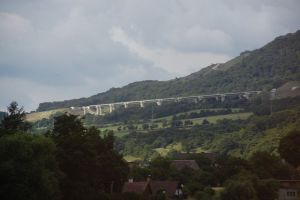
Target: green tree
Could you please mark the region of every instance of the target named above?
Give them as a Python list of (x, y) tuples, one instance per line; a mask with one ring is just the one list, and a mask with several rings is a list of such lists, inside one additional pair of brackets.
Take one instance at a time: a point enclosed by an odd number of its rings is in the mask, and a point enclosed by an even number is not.
[(10, 135), (6, 135), (0, 138), (0, 199), (29, 200), (41, 200), (39, 199), (51, 200), (60, 199), (59, 182), (59, 178), (61, 175), (59, 168), (55, 158), (55, 154), (56, 148), (54, 143), (50, 139), (43, 136), (40, 136), (28, 134), (12, 134)]
[(270, 154), (266, 152), (255, 152), (250, 159), (250, 162), (252, 166), (252, 170), (259, 178), (264, 179), (270, 178), (283, 179), (289, 179), (290, 177), (290, 172), (288, 166), (281, 162), (280, 158)]
[(209, 122), (207, 119), (205, 119), (202, 121), (202, 125), (206, 125), (210, 123)]
[(129, 170), (127, 164), (123, 161), (122, 156), (115, 152), (113, 148), (114, 144), (114, 138), (111, 134), (105, 135), (102, 139), (100, 136), (100, 132), (94, 127), (88, 129), (84, 128), (82, 122), (75, 116), (66, 114), (61, 116), (55, 117), (54, 127), (52, 135), (57, 146), (57, 158), (59, 162), (59, 165), (65, 176), (61, 183), (63, 199), (71, 200), (90, 199), (99, 199), (101, 194), (120, 190), (125, 180), (126, 181)]
[(17, 102), (13, 101), (7, 108), (8, 112), (8, 115), (4, 117), (4, 118), (1, 123), (1, 128), (6, 130), (6, 133), (9, 133), (11, 130), (13, 134), (14, 132), (15, 131), (28, 131), (26, 130), (30, 129), (30, 124), (27, 122), (25, 122), (25, 117), (26, 115), (24, 110), (23, 107), (19, 108)]
[(149, 129), (149, 124), (146, 123), (142, 125), (143, 130), (145, 130)]
[(251, 174), (247, 172), (243, 172), (236, 175), (230, 179), (226, 181), (225, 186), (225, 190), (222, 192), (221, 197), (222, 200), (256, 200), (257, 198), (255, 187), (254, 183), (256, 179), (256, 177)]
[(259, 180), (256, 185), (257, 196), (259, 200), (265, 200), (276, 199), (278, 198), (278, 194), (279, 184), (277, 181), (270, 179), (267, 179), (263, 180)]
[(280, 140), (279, 151), (280, 154), (282, 158), (295, 167), (299, 166), (300, 164), (300, 132), (296, 130), (294, 130)]
[(171, 172), (171, 168), (170, 164), (171, 164), (169, 159), (161, 157), (157, 157), (150, 162), (150, 166), (149, 166), (151, 174), (151, 177), (156, 180), (165, 180), (169, 178)]

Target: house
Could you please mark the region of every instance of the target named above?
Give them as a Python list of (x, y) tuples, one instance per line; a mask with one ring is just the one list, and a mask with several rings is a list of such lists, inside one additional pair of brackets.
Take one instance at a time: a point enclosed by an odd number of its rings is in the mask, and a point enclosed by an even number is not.
[(150, 180), (139, 182), (135, 182), (134, 183), (132, 179), (128, 181), (130, 182), (126, 182), (123, 187), (122, 193), (130, 192), (140, 194), (146, 197), (157, 194), (160, 192), (164, 193), (168, 198), (174, 198), (178, 197), (183, 196), (183, 192), (181, 186), (180, 186), (178, 181), (158, 181)]
[(195, 160), (172, 160), (171, 163), (171, 167), (172, 167), (180, 171), (185, 168), (189, 168), (194, 170), (198, 170), (200, 169), (198, 165)]
[(203, 152), (201, 153), (176, 153), (174, 156), (175, 159), (178, 160), (187, 160), (194, 159), (200, 156), (201, 156), (208, 159), (209, 160), (213, 163), (215, 163), (217, 159), (218, 155), (217, 153), (209, 152)]
[(183, 193), (180, 186), (178, 181), (150, 181), (150, 186), (153, 194), (157, 194), (158, 192), (163, 191), (166, 195), (167, 197), (171, 198), (175, 196), (179, 196), (184, 194)]
[(130, 192), (140, 194), (147, 197), (151, 195), (152, 193), (151, 187), (150, 186), (149, 181), (137, 182), (133, 182), (132, 178), (131, 180), (130, 180), (124, 184), (122, 191), (122, 193), (125, 193)]
[(300, 200), (300, 180), (279, 180), (280, 185), (279, 187), (278, 200)]

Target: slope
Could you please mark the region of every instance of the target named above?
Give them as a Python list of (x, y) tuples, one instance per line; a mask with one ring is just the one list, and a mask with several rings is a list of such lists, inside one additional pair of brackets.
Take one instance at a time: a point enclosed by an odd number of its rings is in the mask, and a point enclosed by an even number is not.
[(269, 90), (275, 87), (278, 87), (288, 81), (300, 80), (300, 31), (278, 37), (274, 40), (263, 47), (256, 50), (243, 52), (237, 57), (223, 64), (217, 64), (209, 66), (197, 72), (185, 77), (173, 79), (168, 81), (151, 81), (151, 80), (132, 83), (121, 88), (113, 88), (105, 92), (90, 97), (56, 102), (46, 102), (39, 105), (37, 111), (43, 111), (52, 109), (63, 108), (74, 106), (84, 106), (94, 104), (142, 99), (168, 97), (184, 95), (203, 94), (222, 92), (227, 92), (251, 90)]

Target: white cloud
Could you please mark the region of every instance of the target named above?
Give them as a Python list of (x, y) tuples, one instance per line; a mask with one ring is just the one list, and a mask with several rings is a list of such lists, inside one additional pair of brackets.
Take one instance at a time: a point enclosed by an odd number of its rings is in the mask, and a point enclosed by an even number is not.
[(217, 62), (217, 63), (227, 61), (230, 57), (224, 54), (219, 54), (207, 52), (181, 52), (171, 49), (165, 49), (151, 48), (147, 47), (143, 44), (141, 44), (129, 37), (124, 31), (124, 30), (119, 27), (114, 27), (111, 31), (111, 36), (113, 41), (119, 42), (125, 46), (134, 54), (144, 59), (151, 61), (155, 67), (160, 68), (166, 71), (171, 74), (182, 76), (192, 72), (198, 69), (208, 65), (212, 63), (212, 61)]

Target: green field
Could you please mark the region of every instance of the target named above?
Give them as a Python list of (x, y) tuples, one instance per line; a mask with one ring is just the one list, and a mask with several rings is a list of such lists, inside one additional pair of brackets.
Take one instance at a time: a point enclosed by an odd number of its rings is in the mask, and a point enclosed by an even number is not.
[(61, 108), (63, 109), (58, 109), (46, 111), (40, 112), (34, 112), (26, 114), (26, 120), (30, 122), (33, 122), (44, 119), (45, 117), (45, 119), (49, 119), (50, 117), (51, 116), (57, 113), (63, 113), (67, 111), (67, 109), (65, 108)]
[[(203, 120), (205, 119), (210, 123), (215, 123), (219, 120), (226, 119), (236, 120), (240, 119), (244, 120), (250, 117), (252, 114), (251, 112), (248, 112), (244, 113), (235, 113), (223, 115), (210, 116), (206, 117), (197, 118), (193, 119), (189, 119), (190, 120), (193, 122), (193, 125), (202, 124)], [(116, 124), (107, 124), (103, 127), (99, 128), (100, 131), (103, 132), (110, 130), (114, 131), (114, 135), (117, 137), (122, 137), (128, 134), (129, 132), (127, 129), (125, 130), (122, 129), (127, 125), (118, 123)], [(159, 119), (154, 119), (153, 123), (157, 125), (158, 127), (153, 130), (163, 129), (162, 123)], [(140, 123), (133, 123), (132, 125), (138, 128), (136, 130), (140, 132), (146, 131), (148, 130), (143, 130), (142, 127), (143, 123), (139, 122)], [(164, 118), (168, 122), (168, 126), (166, 128), (170, 127), (170, 123), (172, 119), (172, 116), (168, 116)], [(185, 120), (180, 120), (183, 122), (188, 119), (183, 119)], [(121, 127), (121, 130), (118, 130), (119, 127)]]

